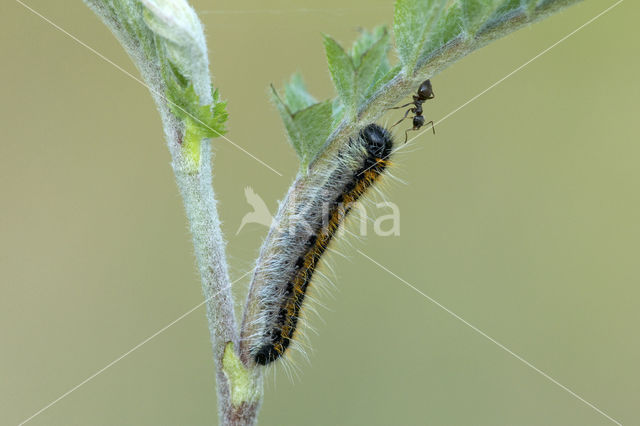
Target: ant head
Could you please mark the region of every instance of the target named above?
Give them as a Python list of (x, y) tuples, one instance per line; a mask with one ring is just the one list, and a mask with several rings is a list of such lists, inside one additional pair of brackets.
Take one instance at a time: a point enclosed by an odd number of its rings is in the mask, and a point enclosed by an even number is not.
[(429, 79), (428, 79), (421, 83), (417, 93), (420, 98), (424, 100), (433, 98), (435, 96), (434, 95), (431, 83)]
[(424, 125), (425, 121), (424, 117), (420, 115), (418, 116), (413, 117), (413, 123), (414, 129), (418, 129)]

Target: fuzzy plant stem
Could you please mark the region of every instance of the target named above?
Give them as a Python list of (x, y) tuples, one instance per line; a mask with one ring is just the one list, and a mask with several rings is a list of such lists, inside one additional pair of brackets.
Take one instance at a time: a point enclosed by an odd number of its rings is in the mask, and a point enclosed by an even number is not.
[(494, 21), (490, 21), (474, 34), (463, 31), (425, 57), (419, 58), (412, 64), (403, 66), (394, 77), (381, 87), (368, 99), (358, 107), (355, 114), (344, 119), (329, 136), (323, 148), (311, 163), (300, 172), (290, 187), (285, 198), (281, 203), (268, 234), (262, 246), (247, 298), (241, 330), (240, 356), (243, 361), (250, 363), (250, 350), (260, 336), (256, 335), (256, 324), (260, 323), (262, 313), (259, 308), (261, 295), (272, 280), (272, 275), (277, 258), (288, 250), (282, 239), (283, 230), (289, 229), (291, 223), (299, 220), (299, 213), (317, 186), (318, 180), (323, 176), (329, 176), (337, 161), (341, 150), (365, 126), (375, 121), (388, 109), (415, 92), (421, 82), (436, 75), (465, 56), (486, 45), (529, 24), (539, 21), (581, 0), (548, 0), (539, 2), (534, 8), (517, 7)]
[[(206, 311), (216, 368), (219, 415), (225, 424), (238, 424), (231, 420), (238, 415), (232, 410), (230, 384), (223, 370), (223, 359), (226, 346), (237, 342), (235, 320), (230, 284), (224, 250), (225, 245), (220, 232), (220, 227), (213, 190), (211, 183), (210, 156), (210, 143), (202, 143), (201, 155), (203, 159), (197, 171), (191, 170), (189, 162), (180, 155), (173, 155), (172, 164), (178, 186), (183, 199), (192, 235), (197, 263), (200, 273), (203, 293), (206, 301)], [(178, 143), (177, 139), (168, 143)]]
[(214, 128), (226, 119), (224, 105), (216, 109), (217, 95), (212, 92), (204, 34), (197, 16), (185, 0), (85, 0), (86, 4), (98, 15), (119, 40), (139, 70), (159, 110), (177, 184), (183, 200), (189, 224), (203, 291), (216, 371), (219, 419), (221, 425), (247, 425), (255, 422), (261, 399), (261, 379), (251, 375), (237, 359), (238, 337), (223, 237), (217, 211), (212, 179), (210, 137), (218, 136), (225, 130)]
[(206, 310), (216, 370), (219, 417), (221, 425), (247, 425), (255, 423), (261, 402), (262, 378), (254, 376), (239, 361), (234, 349), (238, 347), (234, 309), (224, 249), (225, 245), (220, 229), (213, 189), (211, 182), (210, 143), (201, 143), (201, 167), (196, 171), (191, 170), (191, 163), (179, 155), (173, 156), (172, 163), (176, 178), (184, 203), (192, 235), (198, 267), (200, 271), (203, 292), (206, 302)]

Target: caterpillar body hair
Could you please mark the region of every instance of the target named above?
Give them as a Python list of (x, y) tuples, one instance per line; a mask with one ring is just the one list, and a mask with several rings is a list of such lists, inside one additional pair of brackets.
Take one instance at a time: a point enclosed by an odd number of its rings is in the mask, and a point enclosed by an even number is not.
[(246, 308), (242, 339), (247, 346), (247, 351), (251, 362), (261, 365), (268, 365), (283, 356), (291, 344), (298, 328), (303, 303), (315, 271), (328, 246), (355, 202), (379, 179), (389, 164), (388, 158), (392, 152), (393, 140), (388, 130), (376, 124), (369, 124), (359, 132), (359, 136), (351, 139), (317, 169), (326, 171), (321, 173), (312, 171), (306, 176), (298, 178), (280, 207), (275, 220), (280, 226), (271, 230), (264, 244), (254, 276), (249, 298), (254, 303)]

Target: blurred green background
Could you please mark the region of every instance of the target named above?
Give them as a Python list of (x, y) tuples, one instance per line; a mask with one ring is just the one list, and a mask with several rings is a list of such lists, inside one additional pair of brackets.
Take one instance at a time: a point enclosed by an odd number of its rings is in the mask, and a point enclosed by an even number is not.
[[(355, 252), (358, 248), (625, 425), (640, 424), (639, 310), (640, 158), (638, 107), (640, 64), (635, 28), (640, 6), (628, 0), (443, 122), (434, 138), (428, 131), (395, 160), (394, 174), (409, 184), (387, 183), (384, 196), (402, 209), (400, 237), (369, 236), (335, 245), (349, 257), (331, 256), (336, 286), (332, 297), (320, 297), (322, 319), (312, 318), (310, 362), (294, 356), (300, 372), (290, 380), (281, 365), (269, 372), (260, 423), (264, 425), (604, 425), (613, 423)], [(172, 173), (158, 115), (145, 88), (12, 0), (0, 3), (0, 45), (2, 50), (0, 119), (3, 132), (0, 158), (0, 425), (19, 423), (199, 303), (202, 296), (183, 210)], [(280, 177), (222, 139), (215, 140), (214, 179), (234, 280), (251, 268), (267, 228), (252, 223), (235, 235), (243, 215), (249, 211), (243, 188), (250, 185), (274, 211), (295, 174), (297, 161), (266, 91), (270, 82), (280, 86), (294, 70), (302, 71), (311, 91), (320, 99), (334, 96), (320, 42), (323, 31), (350, 45), (359, 28), (392, 23), (392, 1), (253, 1), (192, 1), (206, 27), (215, 84), (230, 104), (229, 138), (285, 175)], [(210, 425), (216, 423), (214, 375), (204, 311), (200, 308), (30, 421), (29, 425)], [(591, 0), (486, 47), (432, 79), (437, 98), (425, 106), (428, 117), (438, 120), (615, 2)], [(30, 6), (137, 77), (137, 71), (109, 31), (81, 2), (27, 1)], [(245, 278), (234, 285), (240, 310), (248, 282)], [(399, 112), (384, 117), (390, 123)]]

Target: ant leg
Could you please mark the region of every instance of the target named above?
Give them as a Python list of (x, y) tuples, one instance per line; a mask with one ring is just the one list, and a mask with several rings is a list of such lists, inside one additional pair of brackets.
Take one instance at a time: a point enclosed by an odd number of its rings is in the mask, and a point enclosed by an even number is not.
[(408, 133), (409, 131), (418, 130), (414, 128), (410, 128), (412, 129), (407, 129), (405, 132), (405, 139), (404, 144), (406, 144), (408, 140)]
[(433, 133), (435, 136), (435, 129), (433, 120), (424, 124), (431, 124)]
[(401, 106), (395, 107), (386, 108), (385, 111), (387, 110), (396, 109), (401, 109), (411, 105), (414, 105), (414, 102), (411, 102)]
[[(406, 145), (408, 138), (408, 132), (411, 131), (415, 131), (419, 130), (421, 126), (419, 127), (414, 127), (405, 131), (405, 142), (404, 142)], [(435, 130), (433, 121), (431, 121), (424, 124), (431, 124), (432, 126), (433, 133), (435, 134)]]
[(403, 117), (393, 125), (390, 128), (390, 129), (396, 126), (396, 125), (400, 123), (407, 118), (408, 114), (411, 112), (412, 108), (411, 108), (409, 109), (408, 109)]

